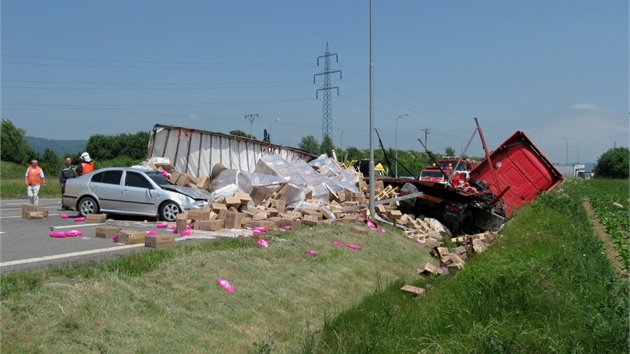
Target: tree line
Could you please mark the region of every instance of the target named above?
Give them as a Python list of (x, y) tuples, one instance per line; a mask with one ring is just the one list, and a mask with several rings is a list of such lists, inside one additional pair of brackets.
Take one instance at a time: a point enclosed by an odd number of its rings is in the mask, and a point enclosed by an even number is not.
[[(141, 131), (134, 134), (103, 135), (99, 134), (90, 136), (85, 149), (94, 161), (96, 168), (115, 166), (129, 166), (140, 163), (146, 159), (150, 133)], [(80, 154), (85, 151), (78, 151), (73, 154), (65, 156), (58, 156), (55, 152), (48, 148), (41, 154), (34, 150), (29, 144), (25, 136), (25, 129), (17, 128), (10, 120), (2, 119), (0, 142), (0, 160), (27, 166), (31, 159), (37, 159), (45, 171), (57, 171), (64, 162), (65, 157), (71, 157), (74, 163), (80, 162)], [(431, 162), (429, 154), (423, 152), (398, 150), (398, 152), (390, 148), (384, 150), (379, 148), (374, 150), (374, 158), (382, 164), (390, 176), (394, 175), (395, 156), (398, 155), (398, 176), (418, 176), (427, 164)], [(350, 164), (354, 161), (369, 159), (369, 150), (365, 149), (361, 150), (355, 147), (349, 147), (344, 150), (335, 147), (331, 137), (326, 135), (320, 143), (312, 134), (301, 138), (298, 148), (315, 155), (326, 154), (330, 157), (334, 149), (336, 151), (337, 159)], [(629, 164), (630, 154), (628, 147), (618, 147), (610, 149), (598, 158), (594, 171), (596, 177), (620, 179), (629, 179), (630, 168)], [(438, 159), (444, 156), (455, 156), (455, 149), (446, 146), (444, 155), (433, 152), (434, 157)], [(246, 133), (240, 130), (232, 130), (229, 134), (238, 136), (249, 137)], [(270, 141), (269, 133), (264, 130), (264, 141)]]

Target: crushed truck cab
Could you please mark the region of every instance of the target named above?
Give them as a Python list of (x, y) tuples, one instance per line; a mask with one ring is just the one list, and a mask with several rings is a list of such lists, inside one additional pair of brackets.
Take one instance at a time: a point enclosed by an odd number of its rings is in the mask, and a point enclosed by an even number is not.
[(455, 186), (427, 181), (399, 181), (401, 196), (419, 192), (423, 192), (420, 197), (400, 201), (400, 208), (405, 213), (436, 218), (444, 224), (455, 234), (470, 234), (482, 231), (496, 231), (502, 226), (506, 219), (511, 217), (513, 211), (521, 206), (534, 200), (540, 194), (555, 189), (563, 180), (562, 174), (547, 159), (523, 132), (517, 131), (470, 171), (468, 182), (463, 186)]

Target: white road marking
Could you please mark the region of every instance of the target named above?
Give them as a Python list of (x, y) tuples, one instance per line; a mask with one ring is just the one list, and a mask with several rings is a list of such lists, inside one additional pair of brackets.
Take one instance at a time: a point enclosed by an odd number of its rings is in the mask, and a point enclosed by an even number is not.
[(73, 228), (82, 227), (93, 226), (102, 225), (99, 223), (91, 223), (89, 224), (78, 224), (66, 226), (54, 226), (53, 229), (62, 229)]
[[(139, 244), (127, 245), (121, 245), (114, 247), (109, 248), (85, 251), (49, 256), (20, 260), (11, 261), (5, 262), (0, 262), (0, 267), (11, 266), (32, 263), (65, 258), (87, 255), (100, 253), (104, 253), (124, 249), (128, 249), (141, 247), (145, 247), (144, 243)], [(185, 239), (184, 237), (175, 238), (175, 241), (179, 241)]]

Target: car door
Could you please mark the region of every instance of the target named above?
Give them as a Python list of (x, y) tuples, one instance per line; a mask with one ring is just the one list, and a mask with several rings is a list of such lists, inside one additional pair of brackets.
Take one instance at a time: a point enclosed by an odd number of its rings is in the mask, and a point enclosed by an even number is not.
[(156, 215), (158, 199), (156, 194), (158, 194), (153, 185), (144, 174), (134, 171), (126, 171), (122, 193), (127, 202), (127, 207), (130, 212), (145, 214)]
[(97, 197), (97, 201), (101, 210), (118, 210), (121, 197), (121, 184), (122, 170), (108, 170), (94, 173), (89, 184), (89, 189), (91, 193)]

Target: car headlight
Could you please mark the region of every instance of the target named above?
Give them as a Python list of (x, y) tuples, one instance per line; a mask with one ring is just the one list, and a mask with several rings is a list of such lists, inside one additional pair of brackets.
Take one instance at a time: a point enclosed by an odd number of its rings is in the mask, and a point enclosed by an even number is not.
[(196, 207), (200, 208), (208, 204), (208, 202), (204, 200), (197, 200), (192, 204)]

